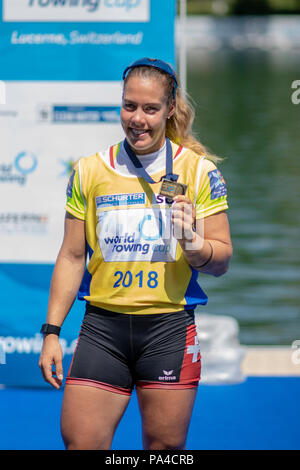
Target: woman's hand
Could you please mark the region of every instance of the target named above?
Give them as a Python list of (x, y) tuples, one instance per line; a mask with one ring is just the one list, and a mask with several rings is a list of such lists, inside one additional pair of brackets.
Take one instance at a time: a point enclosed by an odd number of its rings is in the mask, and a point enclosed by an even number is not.
[[(41, 353), (39, 363), (44, 380), (53, 386), (54, 388), (59, 389), (62, 384), (63, 376), (62, 358), (63, 356), (62, 349), (59, 342), (58, 336), (53, 334), (48, 334), (44, 339)], [(55, 367), (55, 371), (52, 371), (52, 365), (56, 366)]]
[(221, 276), (227, 272), (230, 260), (232, 256), (232, 247), (228, 220), (225, 210), (198, 220), (195, 215), (196, 211), (191, 201), (184, 196), (175, 196), (172, 211), (172, 219), (174, 230), (174, 236), (178, 241), (182, 249), (184, 257), (191, 267), (199, 271), (216, 276)]

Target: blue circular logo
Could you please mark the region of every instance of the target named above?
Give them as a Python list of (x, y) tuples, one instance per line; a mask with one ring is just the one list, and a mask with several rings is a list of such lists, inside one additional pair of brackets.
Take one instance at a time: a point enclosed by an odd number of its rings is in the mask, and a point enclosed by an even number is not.
[(15, 166), (17, 170), (21, 173), (25, 175), (32, 173), (36, 168), (38, 163), (37, 160), (36, 156), (31, 153), (25, 152), (20, 152), (16, 157), (15, 162)]

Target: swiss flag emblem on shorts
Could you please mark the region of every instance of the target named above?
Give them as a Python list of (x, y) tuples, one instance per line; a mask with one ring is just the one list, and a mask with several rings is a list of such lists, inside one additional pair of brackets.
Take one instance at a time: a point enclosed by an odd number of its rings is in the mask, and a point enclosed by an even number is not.
[(195, 324), (194, 324), (187, 327), (186, 342), (184, 357), (180, 376), (179, 383), (189, 383), (193, 381), (196, 383), (200, 380), (201, 370), (201, 358), (199, 341), (196, 330)]

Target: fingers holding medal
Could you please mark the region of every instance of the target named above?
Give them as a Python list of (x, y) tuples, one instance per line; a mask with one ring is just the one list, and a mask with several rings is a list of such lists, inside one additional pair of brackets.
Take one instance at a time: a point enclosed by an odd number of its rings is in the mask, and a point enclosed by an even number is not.
[(172, 213), (172, 217), (173, 229), (174, 237), (179, 241), (188, 242), (192, 242), (195, 237), (195, 233), (194, 229), (196, 218), (196, 210), (193, 204), (190, 199), (183, 195), (178, 195), (173, 198)]

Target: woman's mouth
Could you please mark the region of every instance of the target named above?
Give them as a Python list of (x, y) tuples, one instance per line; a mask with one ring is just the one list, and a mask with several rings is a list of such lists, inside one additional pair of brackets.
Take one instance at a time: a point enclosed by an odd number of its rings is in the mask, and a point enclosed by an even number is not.
[(143, 129), (128, 128), (131, 135), (135, 138), (140, 138), (144, 136), (149, 133), (149, 130)]

